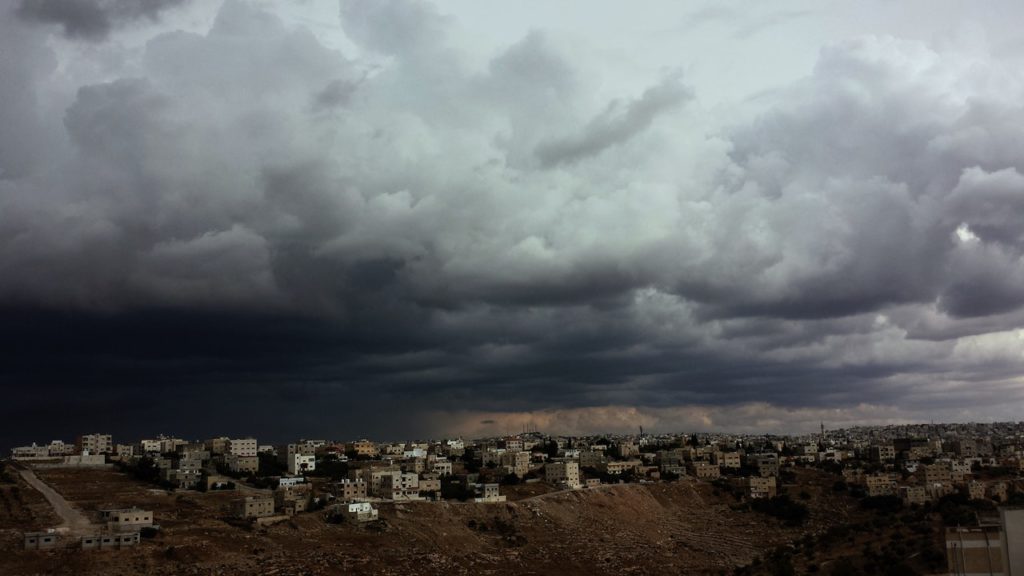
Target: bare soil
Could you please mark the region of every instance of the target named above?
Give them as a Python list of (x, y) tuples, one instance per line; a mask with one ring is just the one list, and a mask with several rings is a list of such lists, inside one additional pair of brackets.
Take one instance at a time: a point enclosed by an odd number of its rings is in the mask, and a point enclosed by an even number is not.
[(807, 525), (792, 529), (761, 513), (738, 510), (735, 499), (706, 483), (685, 479), (675, 483), (616, 485), (587, 490), (541, 494), (517, 491), (518, 501), (496, 504), (425, 502), (380, 505), (380, 521), (361, 525), (327, 523), (321, 513), (307, 513), (266, 529), (248, 528), (226, 518), (232, 493), (164, 492), (110, 469), (57, 469), (40, 471), (38, 476), (92, 518), (101, 508), (135, 506), (153, 510), (163, 531), (135, 548), (117, 551), (62, 550), (46, 552), (21, 550), (21, 530), (55, 521), (41, 497), (22, 496), (34, 502), (0, 519), (0, 574), (108, 575), (163, 574), (229, 575), (432, 574), (458, 575), (509, 574), (621, 575), (626, 574), (727, 574), (778, 547), (841, 522), (852, 513), (853, 501), (823, 490), (807, 501), (812, 511)]

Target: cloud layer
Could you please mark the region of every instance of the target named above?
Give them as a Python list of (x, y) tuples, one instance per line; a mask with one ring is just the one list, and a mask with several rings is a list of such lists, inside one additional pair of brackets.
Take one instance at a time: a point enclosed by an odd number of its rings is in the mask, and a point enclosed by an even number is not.
[[(755, 115), (711, 113), (683, 72), (668, 70), (645, 85), (607, 88), (591, 55), (551, 33), (535, 30), (479, 66), (467, 57), (456, 21), (426, 2), (341, 2), (341, 29), (358, 50), (349, 54), (326, 46), (315, 34), (250, 4), (228, 0), (204, 33), (170, 30), (151, 37), (116, 73), (71, 83), (38, 20), (60, 24), (69, 41), (100, 42), (119, 26), (156, 17), (175, 2), (77, 4), (74, 13), (48, 2), (23, 2), (0, 22), (0, 75), (17, 81), (0, 83), (0, 167), (0, 307), (9, 331), (0, 381), (15, 397), (7, 416), (49, 413), (32, 390), (98, 398), (233, 398), (260, 414), (272, 414), (280, 397), (301, 406), (336, 406), (338, 423), (317, 423), (325, 433), (372, 425), (365, 412), (393, 416), (456, 412), (508, 414), (632, 407), (693, 413), (725, 406), (766, 406), (773, 411), (890, 406), (884, 420), (964, 409), (983, 417), (1020, 402), (1024, 292), (1023, 76), (986, 55), (889, 37), (861, 37), (826, 46), (807, 78), (759, 97)], [(69, 402), (60, 409), (83, 422), (109, 405)], [(438, 433), (444, 424), (424, 417), (401, 432)], [(174, 425), (169, 412), (154, 407), (145, 418)], [(299, 428), (307, 418), (284, 418)]]

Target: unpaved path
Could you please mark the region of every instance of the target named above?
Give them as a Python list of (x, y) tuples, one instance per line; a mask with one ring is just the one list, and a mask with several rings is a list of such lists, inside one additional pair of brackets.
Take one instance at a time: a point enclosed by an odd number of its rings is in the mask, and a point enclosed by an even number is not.
[(63, 521), (57, 530), (66, 531), (71, 535), (78, 536), (90, 534), (97, 532), (97, 527), (91, 524), (88, 518), (75, 508), (61, 495), (37, 477), (31, 469), (23, 468), (19, 470), (23, 479), (30, 485), (43, 495)]

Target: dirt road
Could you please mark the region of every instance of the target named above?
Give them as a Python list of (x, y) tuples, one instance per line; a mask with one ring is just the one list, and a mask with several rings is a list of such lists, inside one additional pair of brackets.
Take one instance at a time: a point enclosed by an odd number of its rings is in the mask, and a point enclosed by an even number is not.
[(21, 468), (19, 472), (24, 480), (43, 495), (53, 508), (56, 513), (63, 519), (63, 523), (57, 529), (61, 531), (67, 531), (70, 535), (77, 536), (95, 533), (98, 528), (90, 523), (89, 519), (74, 507), (57, 492), (37, 477), (31, 469)]

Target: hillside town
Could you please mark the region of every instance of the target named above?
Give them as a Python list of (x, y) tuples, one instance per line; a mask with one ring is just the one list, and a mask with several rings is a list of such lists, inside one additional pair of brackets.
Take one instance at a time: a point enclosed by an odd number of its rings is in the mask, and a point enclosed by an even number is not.
[[(1024, 574), (1024, 511), (1017, 508), (1024, 500), (1024, 423), (912, 425), (825, 430), (802, 436), (712, 434), (627, 434), (574, 437), (527, 432), (496, 438), (401, 442), (301, 440), (285, 444), (261, 444), (256, 437), (219, 437), (198, 441), (163, 435), (127, 442), (103, 433), (83, 434), (70, 443), (60, 440), (13, 448), (9, 465), (28, 479), (49, 469), (114, 468), (159, 489), (176, 492), (194, 491), (233, 494), (225, 521), (266, 527), (305, 514), (318, 514), (327, 521), (369, 525), (377, 521), (380, 505), (417, 502), (468, 502), (486, 506), (565, 491), (598, 490), (608, 485), (669, 483), (687, 480), (706, 484), (788, 523), (800, 523), (806, 514), (807, 493), (796, 471), (814, 469), (832, 480), (831, 490), (847, 494), (865, 504), (914, 510), (954, 501), (971, 513), (945, 527), (945, 562), (949, 574)], [(23, 532), (24, 549), (126, 549), (137, 545), (160, 530), (160, 517), (150, 510), (129, 506), (86, 511), (92, 516), (78, 528)]]

